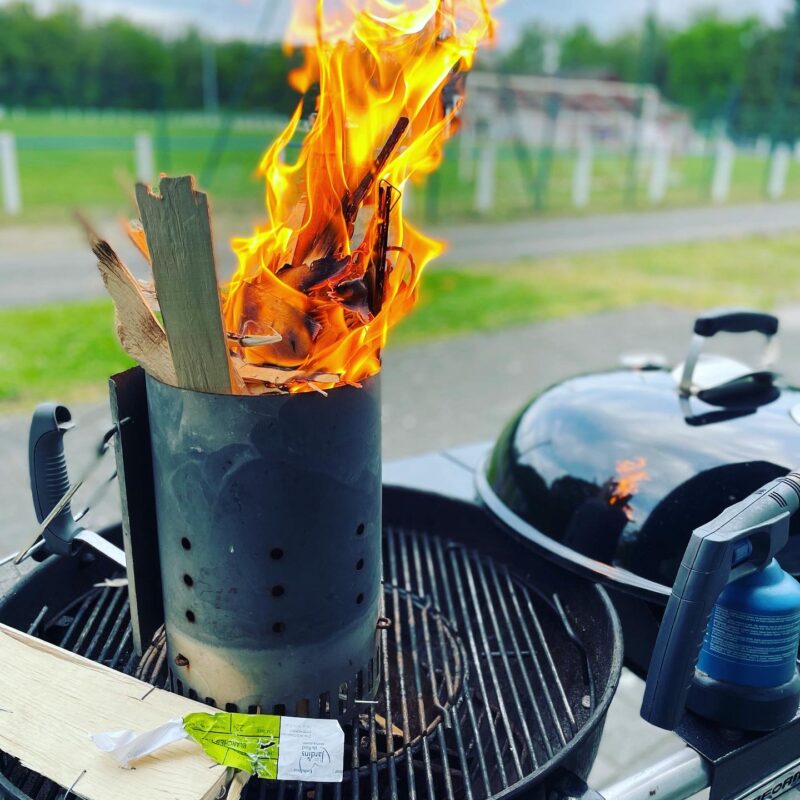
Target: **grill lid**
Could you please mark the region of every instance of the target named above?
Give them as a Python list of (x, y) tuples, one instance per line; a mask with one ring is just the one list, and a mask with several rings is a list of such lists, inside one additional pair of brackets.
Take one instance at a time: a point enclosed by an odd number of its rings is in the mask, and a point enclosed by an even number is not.
[[(743, 328), (732, 323), (742, 318), (718, 312), (700, 317), (687, 363), (671, 374), (665, 369), (620, 370), (572, 378), (534, 398), (507, 426), (476, 481), (482, 501), (510, 528), (570, 569), (650, 601), (665, 603), (692, 530), (763, 485), (796, 466), (800, 450), (800, 426), (792, 412), (800, 406), (800, 391), (777, 383), (773, 373), (761, 370), (720, 369), (720, 357), (701, 360), (698, 342), (720, 330), (770, 330), (775, 318), (758, 314)], [(788, 571), (800, 571), (797, 554), (789, 549), (781, 556)], [(722, 382), (712, 386), (711, 372)]]

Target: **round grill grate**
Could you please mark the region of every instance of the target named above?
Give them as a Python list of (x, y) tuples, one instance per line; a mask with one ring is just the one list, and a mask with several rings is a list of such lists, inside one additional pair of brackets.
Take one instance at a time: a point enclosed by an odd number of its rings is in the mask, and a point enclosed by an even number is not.
[[(375, 700), (359, 700), (360, 712), (352, 724), (346, 726), (346, 760), (361, 778), (368, 777), (374, 767), (382, 771), (390, 758), (397, 761), (419, 749), (423, 739), (432, 735), (458, 701), (463, 683), (462, 674), (465, 658), (462, 643), (442, 614), (433, 608), (429, 599), (420, 598), (400, 587), (385, 587), (387, 599), (397, 595), (400, 599), (398, 616), (381, 627), (383, 658), (381, 665), (381, 683)], [(166, 635), (162, 626), (144, 654), (134, 674), (141, 680), (166, 689), (171, 685), (166, 655)], [(412, 656), (412, 646), (423, 645), (422, 658)]]
[[(243, 795), (244, 800), (391, 800), (423, 796), (431, 800), (486, 800), (540, 773), (589, 720), (596, 706), (595, 687), (580, 632), (574, 632), (559, 594), (543, 595), (521, 573), (465, 544), (434, 535), (390, 527), (384, 530), (384, 614), (392, 623), (380, 632), (383, 638), (382, 684), (375, 702), (365, 702), (357, 721), (345, 729), (347, 746), (344, 784), (305, 784), (250, 780)], [(125, 587), (111, 585), (95, 588), (55, 614), (43, 608), (30, 631), (61, 646), (166, 688), (169, 682), (164, 638), (158, 636), (141, 660), (132, 655), (129, 611)], [(0, 761), (0, 788), (19, 787), (16, 797), (57, 800), (64, 792), (7, 757)]]

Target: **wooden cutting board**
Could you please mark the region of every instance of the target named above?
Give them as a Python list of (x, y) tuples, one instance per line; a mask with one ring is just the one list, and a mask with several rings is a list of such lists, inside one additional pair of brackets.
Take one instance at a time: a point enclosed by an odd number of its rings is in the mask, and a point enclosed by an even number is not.
[(128, 729), (143, 733), (192, 712), (208, 712), (209, 707), (163, 690), (0, 624), (0, 749), (14, 756), (27, 767), (66, 788), (74, 786), (73, 795), (90, 800), (208, 800), (224, 796), (224, 788), (231, 778), (226, 768), (211, 761), (196, 743), (185, 739), (135, 763), (133, 769), (121, 769), (111, 755), (98, 751), (89, 737), (94, 733)]

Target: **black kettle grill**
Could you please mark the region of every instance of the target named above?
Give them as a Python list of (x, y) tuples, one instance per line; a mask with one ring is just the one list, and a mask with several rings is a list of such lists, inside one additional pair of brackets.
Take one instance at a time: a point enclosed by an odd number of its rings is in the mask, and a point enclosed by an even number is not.
[[(486, 800), (497, 797), (555, 797), (590, 794), (585, 782), (595, 758), (608, 708), (615, 693), (622, 666), (623, 646), (618, 618), (604, 590), (575, 576), (551, 570), (549, 564), (507, 536), (478, 505), (436, 494), (383, 485), (383, 575), (378, 686), (375, 696), (355, 699), (360, 713), (343, 721), (347, 739), (344, 784), (309, 784), (251, 780), (242, 797), (308, 800), (425, 797), (431, 800)], [(158, 430), (148, 412), (148, 388), (139, 367), (114, 378), (111, 387), (124, 524), (102, 533), (115, 546), (126, 545), (128, 586), (110, 580), (124, 575), (119, 566), (83, 537), (61, 555), (50, 555), (0, 601), (0, 621), (154, 684), (175, 690), (175, 669), (166, 641), (154, 529), (158, 527), (148, 429)], [(62, 800), (63, 789), (34, 774), (13, 758), (0, 754), (0, 798), (19, 800)], [(288, 560), (302, 532), (287, 525), (280, 545)], [(349, 699), (342, 695), (308, 711), (315, 716), (336, 716), (336, 705)], [(180, 428), (182, 412), (178, 408), (173, 429)], [(163, 580), (182, 580), (167, 569)], [(217, 704), (189, 690), (190, 697)], [(329, 558), (318, 566), (335, 569)], [(259, 528), (268, 539), (270, 527)]]
[[(779, 321), (772, 315), (746, 310), (715, 310), (697, 318), (687, 361), (673, 370), (644, 362), (632, 368), (581, 376), (563, 382), (533, 399), (506, 427), (482, 469), (477, 470), (477, 486), (482, 501), (506, 527), (562, 566), (609, 587), (626, 635), (626, 663), (641, 675), (646, 672), (662, 613), (692, 531), (766, 483), (789, 472), (800, 454), (800, 390), (782, 384), (776, 374), (765, 366), (757, 370), (731, 358), (700, 353), (708, 339), (720, 333), (756, 332), (767, 336), (769, 357)], [(797, 573), (800, 569), (794, 544), (780, 555), (784, 569)]]

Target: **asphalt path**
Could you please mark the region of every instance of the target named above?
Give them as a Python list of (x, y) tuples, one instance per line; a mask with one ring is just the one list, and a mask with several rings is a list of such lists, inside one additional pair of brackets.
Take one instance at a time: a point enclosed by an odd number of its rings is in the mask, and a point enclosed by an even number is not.
[[(777, 235), (800, 230), (800, 202), (677, 209), (572, 218), (540, 219), (488, 224), (480, 223), (425, 230), (448, 242), (448, 249), (435, 265), (492, 265), (520, 259), (685, 242), (723, 239), (754, 235)], [(46, 228), (7, 227), (0, 230), (0, 308), (103, 297), (104, 292), (90, 252), (76, 227), (60, 225)], [(233, 258), (227, 243), (229, 237), (248, 228), (241, 220), (221, 218), (216, 221), (216, 245), (220, 277), (224, 279), (233, 267)], [(148, 269), (142, 258), (128, 245), (115, 221), (100, 226), (102, 231), (115, 244), (134, 273), (144, 278)]]

